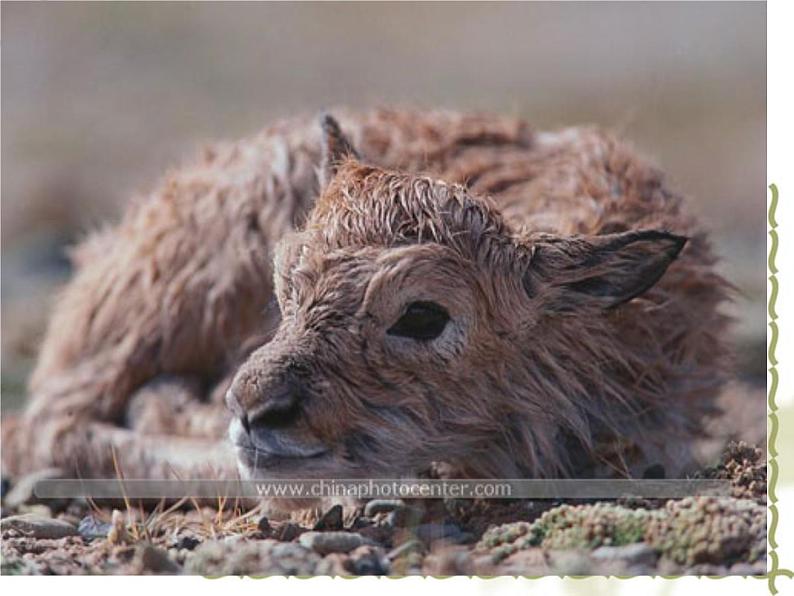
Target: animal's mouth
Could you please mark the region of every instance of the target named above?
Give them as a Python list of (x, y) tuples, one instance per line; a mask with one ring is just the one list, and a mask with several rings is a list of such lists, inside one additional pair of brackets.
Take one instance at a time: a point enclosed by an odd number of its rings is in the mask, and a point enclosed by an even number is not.
[(271, 429), (248, 432), (239, 420), (233, 419), (229, 428), (229, 438), (236, 451), (239, 462), (250, 469), (271, 468), (281, 466), (300, 466), (302, 462), (314, 462), (330, 456), (331, 450), (325, 445), (315, 440), (308, 439), (289, 429)]

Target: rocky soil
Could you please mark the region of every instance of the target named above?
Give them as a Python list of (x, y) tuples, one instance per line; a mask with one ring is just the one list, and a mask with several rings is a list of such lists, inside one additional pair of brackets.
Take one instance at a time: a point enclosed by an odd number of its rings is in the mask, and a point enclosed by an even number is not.
[(630, 502), (494, 501), (371, 501), (356, 509), (345, 510), (338, 504), (326, 511), (305, 512), (287, 519), (268, 519), (258, 507), (247, 511), (226, 502), (209, 508), (188, 501), (146, 510), (132, 504), (115, 509), (83, 501), (37, 502), (31, 489), (35, 481), (55, 471), (45, 471), (13, 483), (3, 482), (2, 521), (2, 574), (197, 574), (209, 576), (232, 575), (457, 575), (598, 575), (761, 574), (766, 573), (766, 465), (763, 451), (744, 444), (731, 444), (718, 465), (703, 471), (702, 477), (730, 479), (733, 487), (732, 498), (692, 497), (679, 500)]

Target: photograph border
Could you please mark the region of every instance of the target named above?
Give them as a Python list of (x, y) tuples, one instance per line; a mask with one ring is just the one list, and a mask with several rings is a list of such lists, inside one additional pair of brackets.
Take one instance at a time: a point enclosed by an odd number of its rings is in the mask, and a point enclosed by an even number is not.
[[(779, 324), (778, 304), (787, 299), (786, 292), (780, 292), (780, 282), (778, 278), (778, 253), (781, 248), (781, 230), (777, 217), (779, 201), (779, 188), (773, 181), (767, 187), (769, 203), (766, 212), (766, 227), (769, 244), (767, 248), (767, 278), (769, 282), (767, 300), (767, 327), (769, 334), (767, 341), (767, 416), (768, 424), (766, 440), (767, 444), (767, 464), (768, 468), (767, 497), (768, 522), (767, 529), (767, 573), (763, 575), (747, 576), (697, 576), (677, 575), (673, 576), (659, 575), (645, 578), (652, 584), (658, 583), (660, 579), (670, 580), (686, 578), (691, 579), (714, 579), (737, 578), (762, 579), (766, 580), (769, 592), (774, 595), (780, 592), (775, 582), (779, 577), (794, 578), (794, 571), (781, 564), (777, 531), (782, 522), (781, 510), (791, 506), (791, 503), (780, 502), (777, 494), (780, 484), (780, 449), (789, 453), (781, 444), (781, 437), (787, 437), (792, 432), (788, 427), (782, 428), (778, 414), (780, 408), (777, 403), (780, 378), (778, 355), (778, 344), (781, 339)], [(634, 576), (601, 576), (597, 575), (571, 576), (541, 575), (543, 576), (382, 576), (378, 578), (371, 577), (360, 585), (358, 589), (365, 589), (383, 585), (371, 583), (379, 579), (400, 579), (413, 578), (417, 580), (454, 578), (467, 579), (527, 579), (538, 580), (559, 578), (565, 580), (558, 582), (558, 587), (565, 593), (581, 593), (585, 582), (568, 582), (567, 579), (641, 579)], [(785, 13), (792, 14), (780, 0), (771, 0), (763, 3), (767, 6), (767, 52), (773, 55), (772, 40), (778, 52), (790, 46), (790, 42), (783, 43), (779, 35), (776, 40), (770, 33), (773, 28), (779, 33), (789, 28), (783, 22)], [(324, 578), (363, 579), (358, 576), (294, 576), (287, 578), (280, 576), (243, 576), (252, 579), (276, 579), (274, 588), (279, 589), (279, 580)], [(782, 70), (772, 68), (771, 60), (767, 61), (767, 80), (775, 74), (782, 79)], [(779, 136), (790, 132), (788, 124), (777, 122)], [(530, 587), (539, 587), (535, 581), (531, 584), (521, 582), (514, 588), (525, 590)], [(300, 582), (301, 586), (297, 588), (296, 593), (300, 594), (307, 589), (311, 590), (313, 586)], [(52, 578), (39, 578), (51, 588), (57, 588), (59, 583), (49, 584)], [(785, 403), (782, 411), (788, 413), (793, 411), (792, 403)], [(140, 588), (140, 584), (133, 584), (120, 591), (125, 594), (131, 588)], [(238, 581), (238, 589), (242, 587), (244, 593), (251, 589), (252, 583), (246, 582), (248, 586), (240, 586)], [(194, 576), (196, 580), (216, 579), (212, 576)], [(778, 93), (776, 101), (781, 102), (788, 93)], [(767, 106), (767, 122), (771, 123), (772, 111)], [(341, 588), (331, 586), (333, 593), (347, 588), (348, 584)], [(291, 587), (281, 584), (281, 588), (296, 590), (293, 581)], [(780, 154), (783, 146), (777, 146), (775, 152)], [(4, 580), (20, 580), (5, 575)], [(83, 589), (86, 587), (85, 580), (79, 579)], [(160, 576), (152, 579), (157, 580), (169, 579)], [(769, 172), (770, 162), (767, 155), (767, 168)], [(779, 109), (774, 115), (783, 116)], [(197, 594), (209, 593), (202, 589)], [(788, 454), (782, 458), (788, 463)], [(674, 586), (668, 585), (665, 592)], [(775, 82), (782, 87), (782, 81)], [(775, 27), (775, 19), (780, 19)], [(184, 576), (181, 580), (191, 580)], [(767, 131), (767, 143), (769, 143), (769, 136)], [(240, 576), (222, 576), (234, 578)], [(429, 584), (425, 588), (433, 589)], [(778, 55), (778, 62), (783, 59)], [(496, 584), (493, 589), (500, 589)], [(785, 519), (791, 518), (787, 513)], [(599, 593), (597, 588), (592, 592)]]

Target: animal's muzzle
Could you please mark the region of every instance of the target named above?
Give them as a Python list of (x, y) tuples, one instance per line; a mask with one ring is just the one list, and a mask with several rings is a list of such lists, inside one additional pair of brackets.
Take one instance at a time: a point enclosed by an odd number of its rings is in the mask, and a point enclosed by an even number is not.
[(235, 417), (230, 428), (230, 438), (238, 449), (254, 451), (256, 458), (264, 463), (271, 458), (299, 458), (316, 457), (327, 452), (328, 448), (306, 430), (304, 406), (305, 393), (301, 384), (293, 375), (285, 374), (278, 381), (265, 384), (252, 383), (244, 374), (236, 378), (226, 396), (227, 407), (232, 411)]

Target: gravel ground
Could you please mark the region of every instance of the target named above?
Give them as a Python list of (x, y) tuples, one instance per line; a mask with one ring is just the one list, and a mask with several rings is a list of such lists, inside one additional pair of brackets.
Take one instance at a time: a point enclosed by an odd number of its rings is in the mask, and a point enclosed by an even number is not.
[(701, 477), (730, 479), (734, 492), (732, 498), (691, 497), (679, 500), (630, 502), (494, 501), (371, 501), (357, 508), (344, 509), (338, 504), (326, 511), (304, 512), (282, 520), (267, 519), (258, 508), (245, 512), (231, 505), (215, 509), (183, 502), (146, 511), (133, 507), (114, 510), (81, 500), (41, 503), (31, 494), (34, 481), (47, 475), (46, 471), (12, 484), (4, 480), (2, 512), (2, 574), (154, 574), (243, 575), (490, 575), (652, 575), (656, 574), (761, 575), (766, 572), (766, 465), (763, 450), (735, 442), (728, 447), (718, 465), (702, 470)]

